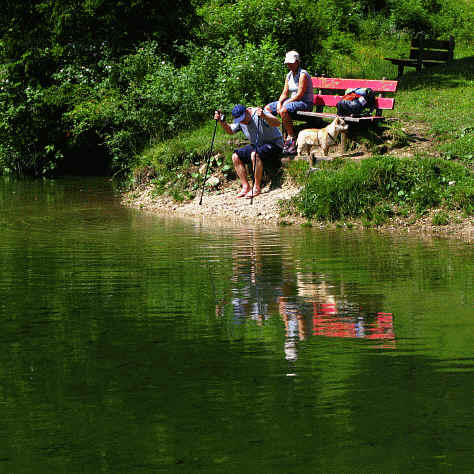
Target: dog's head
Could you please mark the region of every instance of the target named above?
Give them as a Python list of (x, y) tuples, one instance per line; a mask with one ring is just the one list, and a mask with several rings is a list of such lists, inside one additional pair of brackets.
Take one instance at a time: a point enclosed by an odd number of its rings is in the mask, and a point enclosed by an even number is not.
[(342, 117), (337, 116), (334, 120), (335, 130), (340, 132), (345, 131), (347, 131), (349, 127), (346, 123)]

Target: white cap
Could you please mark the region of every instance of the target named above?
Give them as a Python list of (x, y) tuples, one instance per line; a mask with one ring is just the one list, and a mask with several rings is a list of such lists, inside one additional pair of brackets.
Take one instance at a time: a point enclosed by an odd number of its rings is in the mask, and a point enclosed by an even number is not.
[(300, 57), (298, 52), (294, 51), (290, 51), (286, 53), (284, 64), (292, 64), (296, 62), (296, 61), (300, 61)]

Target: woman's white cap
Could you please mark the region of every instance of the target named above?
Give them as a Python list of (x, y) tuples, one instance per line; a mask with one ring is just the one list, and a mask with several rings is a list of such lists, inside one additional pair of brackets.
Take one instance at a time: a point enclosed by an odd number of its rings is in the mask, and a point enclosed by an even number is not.
[(284, 64), (292, 64), (296, 62), (296, 61), (300, 61), (300, 57), (298, 52), (294, 51), (290, 51), (286, 53)]

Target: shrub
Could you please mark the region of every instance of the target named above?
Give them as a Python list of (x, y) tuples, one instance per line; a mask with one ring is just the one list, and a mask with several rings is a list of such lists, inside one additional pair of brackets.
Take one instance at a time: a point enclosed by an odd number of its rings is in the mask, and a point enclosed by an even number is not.
[(323, 41), (323, 46), (326, 52), (331, 55), (335, 53), (338, 53), (350, 55), (353, 51), (354, 43), (354, 36), (348, 33), (336, 31)]
[(3, 80), (0, 93), (0, 172), (22, 175), (32, 175), (41, 176), (51, 174), (63, 158), (65, 134), (61, 120), (62, 104), (56, 104), (48, 89), (44, 88), (39, 85), (23, 88), (19, 82), (12, 83), (8, 74)]
[[(283, 87), (286, 70), (282, 63), (283, 51), (273, 42), (268, 38), (260, 42), (259, 46), (250, 43), (240, 46), (234, 38), (224, 47), (219, 50), (219, 63), (204, 72), (207, 82), (203, 91), (206, 95), (201, 101), (201, 106), (208, 107), (204, 111), (207, 116), (216, 108), (221, 107), (229, 108), (233, 104), (240, 102), (249, 105), (264, 105), (269, 102), (277, 99)], [(205, 55), (216, 54), (216, 52), (209, 48), (201, 53), (193, 55), (193, 59), (189, 66), (190, 77), (203, 61)]]
[(263, 41), (259, 47), (249, 44), (241, 46), (233, 40), (225, 47), (215, 50), (208, 47), (200, 48), (190, 46), (181, 48), (181, 52), (190, 56), (189, 65), (179, 68), (156, 54), (157, 45), (153, 43), (142, 45), (134, 54), (124, 57), (120, 63), (113, 66), (109, 75), (96, 87), (89, 90), (87, 98), (83, 98), (66, 116), (71, 126), (76, 142), (93, 131), (97, 134), (111, 159), (113, 171), (129, 169), (136, 156), (150, 140), (158, 140), (172, 136), (182, 130), (193, 128), (212, 115), (216, 108), (230, 109), (233, 103), (240, 102), (262, 106), (278, 97), (284, 81), (283, 64), (279, 71), (274, 64), (281, 64), (281, 51), (269, 41)]
[(334, 1), (330, 0), (315, 2), (308, 0), (297, 1), (293, 0), (283, 2), (279, 0), (240, 0), (236, 2), (221, 2), (213, 1), (205, 2), (197, 9), (203, 20), (199, 34), (203, 42), (214, 47), (222, 47), (234, 37), (239, 44), (251, 43), (259, 45), (263, 38), (270, 38), (271, 42), (278, 45), (282, 50), (297, 49), (306, 61), (311, 63), (314, 52), (320, 50), (321, 39), (328, 36), (331, 28), (335, 23), (339, 24), (340, 15), (334, 14), (338, 10)]
[(474, 12), (470, 0), (443, 0), (440, 4), (439, 11), (431, 17), (435, 35), (453, 35), (457, 42), (463, 41), (472, 44), (474, 34), (472, 26), (474, 22)]
[(430, 17), (429, 12), (425, 7), (422, 0), (397, 0), (392, 3), (392, 8), (391, 19), (398, 30), (407, 30), (413, 33), (422, 31), (428, 33), (432, 33), (433, 26)]

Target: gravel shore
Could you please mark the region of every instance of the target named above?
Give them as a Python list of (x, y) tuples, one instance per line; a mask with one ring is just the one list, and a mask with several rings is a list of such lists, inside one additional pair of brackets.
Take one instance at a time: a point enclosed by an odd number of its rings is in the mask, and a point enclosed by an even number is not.
[[(191, 201), (180, 203), (173, 201), (170, 197), (153, 195), (151, 186), (143, 186), (125, 194), (122, 201), (124, 205), (160, 215), (168, 215), (184, 217), (197, 217), (208, 220), (213, 219), (228, 222), (242, 222), (267, 225), (300, 224), (308, 222), (304, 217), (281, 215), (281, 204), (290, 199), (300, 191), (299, 187), (286, 183), (281, 187), (274, 189), (267, 187), (263, 188), (262, 193), (253, 199), (253, 205), (249, 199), (237, 197), (240, 187), (236, 183), (231, 186), (218, 191), (205, 191), (201, 205), (199, 205), (200, 193)], [(415, 220), (412, 215), (406, 218), (394, 217), (385, 224), (376, 228), (382, 232), (416, 234), (425, 238), (440, 237), (460, 240), (470, 243), (474, 240), (474, 219), (455, 212), (450, 212), (450, 224), (441, 226), (432, 226), (432, 218), (438, 211), (434, 210)], [(344, 223), (327, 223), (311, 221), (312, 227), (325, 228), (341, 227), (355, 229), (363, 229), (362, 221), (357, 220), (348, 220)]]
[(295, 217), (285, 218), (280, 217), (280, 201), (287, 201), (298, 193), (300, 188), (288, 184), (276, 189), (270, 189), (268, 185), (262, 189), (262, 193), (252, 199), (236, 198), (240, 188), (236, 185), (219, 191), (205, 192), (200, 206), (200, 193), (191, 201), (180, 203), (174, 202), (171, 198), (164, 196), (153, 197), (151, 187), (144, 187), (127, 194), (124, 198), (123, 203), (128, 206), (142, 209), (146, 211), (160, 214), (180, 216), (205, 216), (211, 218), (218, 218), (235, 221), (251, 221), (277, 225), (283, 221), (292, 223), (303, 222), (302, 218)]

